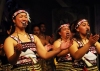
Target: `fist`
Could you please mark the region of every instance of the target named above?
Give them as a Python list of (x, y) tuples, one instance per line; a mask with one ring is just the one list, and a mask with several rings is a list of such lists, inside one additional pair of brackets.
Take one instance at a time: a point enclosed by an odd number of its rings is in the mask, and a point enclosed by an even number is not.
[(21, 52), (22, 48), (22, 44), (18, 43), (15, 47), (14, 49), (16, 50), (14, 51)]

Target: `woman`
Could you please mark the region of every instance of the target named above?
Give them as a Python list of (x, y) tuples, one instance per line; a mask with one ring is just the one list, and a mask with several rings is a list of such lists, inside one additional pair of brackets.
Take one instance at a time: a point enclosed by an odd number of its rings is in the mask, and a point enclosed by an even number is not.
[(85, 19), (80, 19), (74, 22), (74, 26), (72, 27), (74, 31), (73, 34), (74, 32), (74, 37), (73, 44), (69, 49), (70, 53), (74, 59), (72, 71), (99, 71), (97, 65), (97, 53), (100, 53), (100, 43), (98, 41), (99, 37), (100, 36), (96, 34), (94, 35), (90, 33), (90, 29), (89, 22)]
[(64, 49), (67, 49), (65, 48), (61, 47), (66, 45), (66, 43), (62, 43), (60, 47), (61, 48), (57, 48), (59, 49), (53, 51), (47, 52), (41, 42), (37, 36), (30, 34), (29, 34), (25, 32), (25, 28), (27, 27), (28, 23), (29, 21), (30, 23), (30, 18), (28, 12), (24, 10), (18, 10), (12, 15), (12, 19), (15, 26), (15, 31), (7, 38), (6, 39), (4, 43), (4, 50), (6, 55), (7, 55), (8, 60), (12, 65), (13, 63), (13, 71), (24, 71), (22, 70), (26, 71), (24, 70), (31, 71), (42, 71), (38, 64), (36, 63), (38, 63), (36, 55), (37, 52), (39, 55), (40, 56), (45, 59), (46, 59), (50, 58), (54, 56), (60, 52)]
[[(70, 71), (72, 66), (72, 57), (71, 57), (69, 52), (67, 48), (66, 50), (64, 50), (58, 54), (57, 55), (55, 61), (56, 71)], [(53, 45), (54, 45), (53, 51), (54, 50), (60, 47), (61, 42), (66, 41), (67, 42), (67, 46), (65, 47), (70, 47), (72, 43), (71, 37), (69, 36), (71, 36), (71, 32), (69, 26), (69, 24), (64, 24), (60, 25), (59, 29), (58, 27), (57, 36), (56, 34), (57, 39), (54, 43)]]

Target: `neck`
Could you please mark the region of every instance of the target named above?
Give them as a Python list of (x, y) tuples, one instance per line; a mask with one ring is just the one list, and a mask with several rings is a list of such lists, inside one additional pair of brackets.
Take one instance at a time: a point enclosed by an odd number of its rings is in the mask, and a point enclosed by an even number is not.
[(17, 28), (16, 27), (15, 32), (20, 33), (26, 33), (25, 30), (26, 29), (19, 29)]
[(61, 40), (67, 41), (68, 39), (69, 38), (65, 38), (61, 37)]
[(80, 33), (81, 38), (85, 40), (88, 38), (84, 35), (81, 35)]

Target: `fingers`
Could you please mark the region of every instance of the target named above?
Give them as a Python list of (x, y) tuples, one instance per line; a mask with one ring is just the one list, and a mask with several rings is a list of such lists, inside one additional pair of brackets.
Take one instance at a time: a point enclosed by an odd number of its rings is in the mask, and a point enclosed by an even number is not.
[(18, 43), (15, 47), (14, 49), (17, 51), (21, 51), (22, 49), (22, 44)]
[(62, 50), (67, 49), (72, 45), (72, 44), (71, 40), (67, 40), (69, 41), (62, 41), (60, 47)]
[(90, 35), (89, 41), (91, 44), (92, 45), (96, 43), (99, 39), (99, 35), (95, 34), (97, 35)]
[(92, 37), (94, 41), (98, 41), (99, 39), (99, 35), (95, 34), (97, 35), (95, 35)]

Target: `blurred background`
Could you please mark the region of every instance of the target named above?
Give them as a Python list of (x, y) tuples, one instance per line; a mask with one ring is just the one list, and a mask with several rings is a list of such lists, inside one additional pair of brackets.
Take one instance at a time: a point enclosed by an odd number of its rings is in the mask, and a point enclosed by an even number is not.
[[(55, 33), (58, 23), (59, 25), (62, 22), (70, 22), (70, 23), (77, 19), (78, 18), (84, 18), (88, 19), (91, 27), (91, 31), (94, 33), (96, 33), (100, 34), (100, 27), (99, 29), (100, 23), (100, 0), (0, 0), (0, 39), (2, 40), (3, 33), (6, 31), (6, 26), (8, 26), (12, 23), (10, 22), (11, 18), (10, 19), (9, 15), (15, 8), (22, 8), (28, 11), (30, 15), (31, 19), (32, 22), (31, 22), (29, 27), (31, 28), (32, 23), (33, 24), (37, 24), (41, 22), (44, 22), (46, 24), (47, 32), (48, 30), (47, 34), (50, 35), (53, 33)], [(31, 29), (29, 29), (28, 28), (29, 33)], [(100, 63), (99, 64), (99, 59), (98, 62), (98, 67)]]

